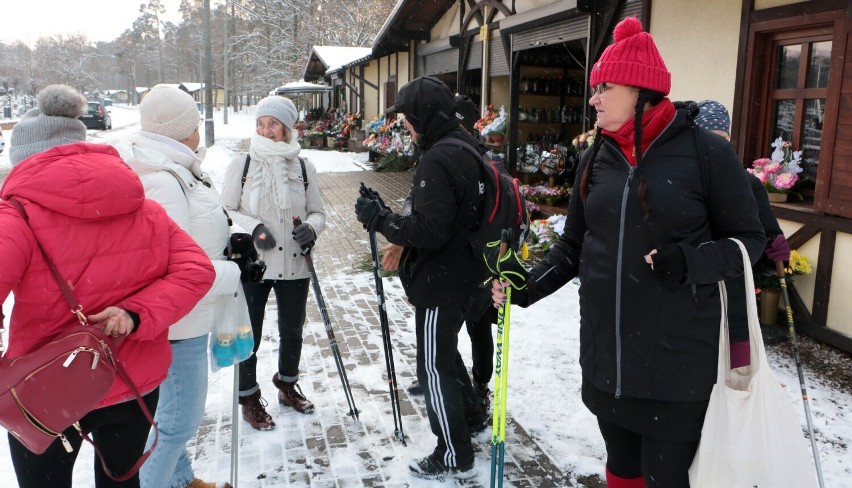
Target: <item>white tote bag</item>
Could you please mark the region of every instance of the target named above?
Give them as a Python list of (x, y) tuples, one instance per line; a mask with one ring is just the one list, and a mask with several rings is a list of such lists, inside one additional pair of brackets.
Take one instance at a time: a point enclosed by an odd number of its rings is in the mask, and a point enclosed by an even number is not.
[[(758, 322), (756, 299), (753, 293), (746, 293), (751, 359), (751, 365), (731, 370), (727, 315), (727, 296), (721, 281), (722, 313), (717, 381), (712, 391), (698, 450), (689, 471), (690, 488), (807, 488), (819, 486), (801, 425), (786, 394), (769, 367)], [(732, 239), (737, 243), (744, 258), (746, 290), (754, 289), (752, 272), (745, 247), (739, 240)]]

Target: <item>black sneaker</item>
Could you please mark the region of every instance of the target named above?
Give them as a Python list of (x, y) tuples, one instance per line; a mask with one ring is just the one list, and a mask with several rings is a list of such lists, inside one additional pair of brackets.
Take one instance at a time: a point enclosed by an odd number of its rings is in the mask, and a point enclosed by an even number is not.
[(474, 476), (473, 465), (473, 457), (465, 463), (461, 463), (456, 467), (449, 467), (444, 464), (441, 455), (434, 452), (428, 456), (419, 460), (414, 461), (409, 465), (409, 469), (412, 475), (418, 478), (425, 479), (434, 479), (442, 482), (447, 478), (465, 479)]
[(411, 386), (409, 386), (407, 390), (410, 395), (423, 395), (424, 393), (422, 386), (420, 385), (418, 380), (416, 379), (412, 382)]

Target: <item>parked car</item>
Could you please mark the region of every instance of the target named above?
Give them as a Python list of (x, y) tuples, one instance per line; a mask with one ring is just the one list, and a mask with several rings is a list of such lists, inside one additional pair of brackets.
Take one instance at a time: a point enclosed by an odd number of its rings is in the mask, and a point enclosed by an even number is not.
[(80, 116), (79, 118), (88, 129), (98, 129), (107, 130), (112, 128), (111, 118), (103, 101), (89, 101), (87, 112)]
[(0, 129), (0, 153), (2, 153), (5, 147), (5, 144), (3, 136), (2, 129)]
[(113, 105), (113, 101), (112, 100), (108, 98), (104, 98), (103, 101), (104, 105), (108, 107)]

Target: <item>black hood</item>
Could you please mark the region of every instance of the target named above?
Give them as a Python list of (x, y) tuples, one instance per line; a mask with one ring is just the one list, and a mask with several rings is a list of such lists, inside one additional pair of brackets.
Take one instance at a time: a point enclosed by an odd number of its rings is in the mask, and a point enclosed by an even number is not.
[(420, 135), (419, 145), (425, 149), (450, 130), (459, 127), (459, 120), (456, 116), (456, 102), (453, 94), (444, 82), (431, 76), (424, 76), (410, 82), (400, 88), (395, 104), (385, 112), (402, 112), (408, 121)]

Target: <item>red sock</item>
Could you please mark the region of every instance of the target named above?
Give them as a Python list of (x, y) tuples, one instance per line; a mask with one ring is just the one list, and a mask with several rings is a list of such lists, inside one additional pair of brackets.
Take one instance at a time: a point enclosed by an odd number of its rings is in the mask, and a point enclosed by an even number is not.
[(621, 478), (611, 473), (607, 467), (606, 472), (607, 488), (647, 488), (643, 476), (632, 478)]
[(732, 369), (750, 365), (750, 346), (749, 341), (730, 342), (730, 361)]

